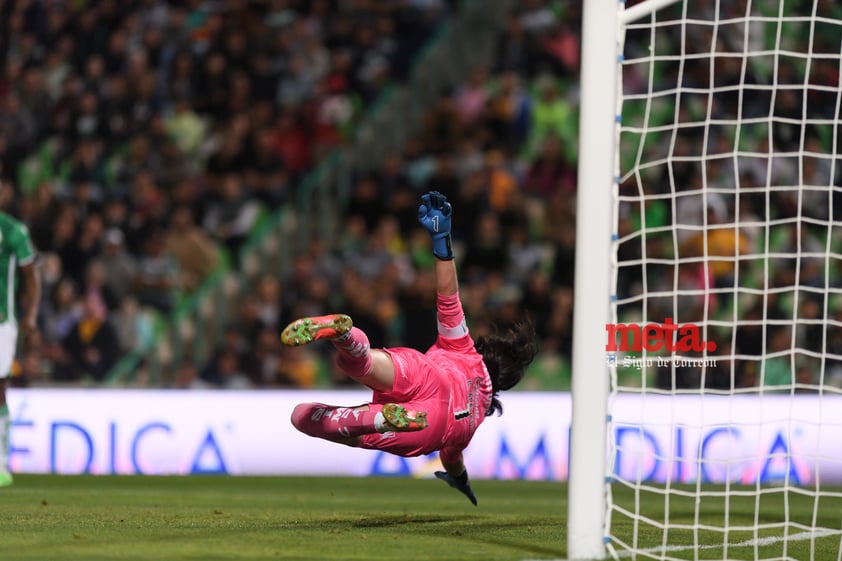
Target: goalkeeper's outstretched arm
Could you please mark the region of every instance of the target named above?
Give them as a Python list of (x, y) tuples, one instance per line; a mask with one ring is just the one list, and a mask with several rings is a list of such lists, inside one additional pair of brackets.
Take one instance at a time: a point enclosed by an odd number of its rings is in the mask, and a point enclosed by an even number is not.
[(437, 471), (433, 474), (438, 478), (446, 482), (448, 485), (464, 494), (471, 502), (475, 506), (477, 506), (477, 498), (471, 487), (468, 476), (468, 473), (464, 465), (461, 451), (454, 450), (446, 448), (440, 451), (440, 459), (445, 471)]
[(457, 272), (453, 256), (451, 242), (451, 228), (452, 208), (445, 196), (434, 190), (422, 196), (422, 202), (418, 210), (418, 220), (431, 236), (433, 253), (436, 258), (435, 268), (439, 341), (447, 340), (446, 346), (451, 350), (464, 351), (473, 348), (473, 343), (469, 338), (463, 310), (458, 294), (459, 290)]
[(444, 296), (451, 296), (458, 293), (458, 281), (456, 268), (453, 260), (445, 260), (437, 259), (435, 264), (436, 282), (436, 289), (438, 294)]
[(463, 459), (462, 452), (447, 448), (440, 451), (439, 458), (443, 467), (448, 474), (455, 478), (461, 476), (466, 470)]

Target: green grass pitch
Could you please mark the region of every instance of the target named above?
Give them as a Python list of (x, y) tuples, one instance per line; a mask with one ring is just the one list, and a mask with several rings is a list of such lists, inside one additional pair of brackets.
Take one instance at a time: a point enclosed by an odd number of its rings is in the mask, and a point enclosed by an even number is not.
[(557, 483), (477, 481), (473, 484), (479, 499), (479, 508), (440, 481), (397, 478), (156, 477), (52, 476), (18, 475), (12, 487), (0, 489), (0, 557), (3, 561), (138, 560), (369, 560), (373, 559), (444, 560), (505, 560), (561, 557), (564, 552), (565, 488)]
[[(3, 561), (138, 560), (360, 560), (401, 558), (415, 561), (561, 559), (566, 553), (566, 484), (548, 482), (488, 481), (472, 482), (479, 499), (479, 508), (439, 481), (399, 478), (158, 477), (52, 476), (18, 475), (13, 487), (0, 489), (0, 557)], [(815, 540), (815, 559), (837, 559), (839, 534)], [(783, 516), (784, 502), (774, 494), (764, 498), (762, 523)], [(790, 519), (811, 516), (814, 502), (790, 494)], [(724, 509), (713, 501), (702, 503), (703, 523), (723, 523)], [(663, 509), (663, 497), (647, 492), (640, 503), (647, 515), (658, 517)], [(780, 529), (760, 532), (773, 543), (758, 547), (762, 555), (781, 555)], [(810, 559), (810, 540), (802, 539), (788, 545), (786, 556), (797, 559)], [(820, 517), (819, 524), (839, 529), (840, 505), (828, 505), (827, 520)], [(641, 529), (641, 546), (659, 546), (663, 540), (661, 532)], [(729, 548), (729, 559), (752, 559), (755, 551), (753, 545)], [(670, 546), (680, 548), (692, 543), (692, 531), (671, 533)], [(670, 509), (673, 516), (692, 520), (693, 505), (676, 503)], [(710, 548), (697, 552), (700, 559), (722, 559), (722, 549)], [(614, 492), (621, 504), (634, 505), (633, 495), (619, 487)], [(615, 516), (615, 527), (619, 534), (630, 533), (630, 520)], [(731, 505), (735, 518), (743, 523), (749, 503)], [(694, 559), (692, 548), (669, 552), (670, 556)], [(730, 544), (752, 539), (751, 533), (729, 535)], [(700, 533), (701, 540), (721, 541), (721, 535)]]

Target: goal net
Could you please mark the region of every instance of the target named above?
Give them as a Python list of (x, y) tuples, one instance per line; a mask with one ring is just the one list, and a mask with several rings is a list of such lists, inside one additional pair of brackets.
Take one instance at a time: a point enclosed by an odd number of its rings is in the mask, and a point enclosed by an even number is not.
[(644, 559), (842, 559), (842, 247), (841, 130), (842, 9), (835, 0), (685, 0), (659, 3), (657, 9), (618, 27), (616, 165), (613, 199), (609, 318), (602, 341), (609, 375), (607, 476), (604, 538), (608, 555)]

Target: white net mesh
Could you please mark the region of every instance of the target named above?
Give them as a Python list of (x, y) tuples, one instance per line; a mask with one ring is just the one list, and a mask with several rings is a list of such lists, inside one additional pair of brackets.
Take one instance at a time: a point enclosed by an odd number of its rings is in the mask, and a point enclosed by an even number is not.
[(611, 366), (609, 549), (616, 556), (663, 559), (841, 559), (842, 511), (842, 162), (839, 157), (842, 108), (842, 7), (835, 1), (796, 2), (779, 0), (703, 2), (684, 0), (627, 25), (622, 40), (618, 173), (614, 207), (616, 226), (611, 327), (607, 326), (606, 352)]

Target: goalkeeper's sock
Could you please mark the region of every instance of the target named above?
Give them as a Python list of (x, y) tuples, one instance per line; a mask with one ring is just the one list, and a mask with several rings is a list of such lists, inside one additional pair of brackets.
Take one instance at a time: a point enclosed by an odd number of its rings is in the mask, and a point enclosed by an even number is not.
[(0, 472), (7, 472), (9, 468), (10, 429), (10, 415), (8, 405), (5, 404), (0, 407)]
[(311, 436), (333, 440), (340, 438), (347, 438), (391, 430), (385, 424), (381, 404), (369, 404), (367, 409), (331, 406), (319, 403), (304, 403), (296, 406), (291, 417), (292, 424), (300, 431)]
[(339, 351), (336, 362), (340, 369), (353, 378), (361, 378), (369, 374), (372, 369), (372, 362), (369, 339), (363, 331), (358, 328), (353, 327), (349, 332), (335, 339), (332, 339), (332, 343)]

